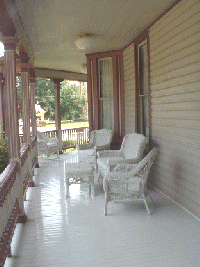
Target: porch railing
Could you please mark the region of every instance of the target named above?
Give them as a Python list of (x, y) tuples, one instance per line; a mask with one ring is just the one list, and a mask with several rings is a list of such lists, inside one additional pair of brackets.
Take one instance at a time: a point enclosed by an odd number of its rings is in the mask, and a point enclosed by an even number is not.
[(35, 137), (31, 137), (31, 145), (26, 145), (21, 149), (20, 154), (20, 162), (15, 161), (11, 162), (0, 176), (0, 217), (1, 221), (0, 226), (0, 266), (3, 266), (7, 255), (9, 255), (10, 251), (10, 245), (16, 224), (18, 220), (20, 213), (20, 205), (23, 205), (23, 194), (25, 197), (26, 190), (29, 184), (32, 180), (33, 172), (34, 167), (37, 162), (37, 147)]
[(62, 139), (63, 143), (62, 147), (63, 149), (74, 148), (77, 146), (75, 145), (81, 144), (88, 143), (89, 139), (89, 128), (87, 127), (81, 127), (83, 128), (78, 128), (66, 129), (62, 130)]
[(0, 266), (3, 266), (7, 255), (10, 253), (10, 245), (14, 231), (19, 215), (20, 215), (19, 200), (21, 182), (17, 173), (18, 165), (17, 161), (13, 161), (13, 162), (9, 164), (2, 174), (0, 176), (0, 211), (1, 216), (0, 231)]
[[(70, 128), (61, 130), (62, 134), (62, 149), (76, 148), (76, 145), (81, 144), (88, 143), (89, 139), (89, 128), (87, 127), (83, 127), (79, 128)], [(44, 133), (49, 137), (55, 137), (58, 135), (57, 130), (52, 130), (50, 131), (45, 131)], [(23, 144), (23, 135), (20, 135), (20, 143)]]

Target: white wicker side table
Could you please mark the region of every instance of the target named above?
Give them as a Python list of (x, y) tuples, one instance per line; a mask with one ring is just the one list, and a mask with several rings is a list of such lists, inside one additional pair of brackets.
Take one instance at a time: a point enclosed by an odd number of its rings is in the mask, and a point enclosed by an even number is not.
[(93, 193), (94, 191), (94, 176), (93, 171), (94, 173), (94, 167), (91, 163), (87, 162), (80, 162), (76, 163), (66, 163), (65, 167), (66, 181), (66, 191), (67, 189), (66, 197), (69, 197), (69, 186), (72, 184), (88, 183), (89, 185), (89, 195), (91, 195), (91, 185), (93, 188)]

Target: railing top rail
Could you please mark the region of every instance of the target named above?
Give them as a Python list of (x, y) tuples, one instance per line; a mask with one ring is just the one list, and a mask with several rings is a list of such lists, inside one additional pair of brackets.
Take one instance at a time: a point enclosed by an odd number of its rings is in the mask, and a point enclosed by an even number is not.
[(20, 151), (20, 159), (29, 149), (29, 145), (27, 144), (26, 143)]
[(31, 136), (31, 142), (33, 142), (37, 139), (36, 138), (35, 136)]
[(10, 163), (0, 175), (0, 190), (1, 188), (4, 184), (7, 179), (11, 176), (13, 172), (16, 172), (17, 168), (17, 161), (14, 161)]

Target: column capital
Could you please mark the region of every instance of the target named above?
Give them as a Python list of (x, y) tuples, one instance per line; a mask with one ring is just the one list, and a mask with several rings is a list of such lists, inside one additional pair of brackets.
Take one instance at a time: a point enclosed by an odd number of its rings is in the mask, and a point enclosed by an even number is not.
[(16, 50), (16, 45), (18, 42), (18, 38), (15, 36), (2, 36), (4, 37), (0, 37), (0, 43), (1, 41), (4, 45), (4, 49), (7, 50)]
[(28, 63), (21, 63), (21, 72), (29, 72), (30, 66), (30, 64)]
[(60, 85), (61, 82), (65, 80), (64, 79), (56, 78), (52, 78), (51, 80), (54, 84), (55, 85)]
[(29, 62), (29, 58), (27, 53), (23, 47), (22, 44), (19, 49), (19, 57), (21, 61), (21, 63), (28, 63)]
[(30, 84), (35, 84), (35, 81), (36, 77), (34, 77), (30, 76), (29, 81), (30, 79)]
[(30, 68), (29, 71), (30, 79), (30, 83), (35, 83), (35, 78), (36, 80), (35, 73), (35, 69), (34, 68)]

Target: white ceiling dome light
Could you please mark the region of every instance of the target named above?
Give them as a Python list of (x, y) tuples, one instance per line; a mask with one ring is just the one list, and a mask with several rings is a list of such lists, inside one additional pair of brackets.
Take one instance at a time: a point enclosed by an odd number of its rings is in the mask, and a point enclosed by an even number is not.
[(75, 45), (76, 45), (78, 49), (80, 49), (84, 50), (90, 48), (92, 45), (92, 35), (88, 34), (80, 34), (78, 39), (76, 40), (75, 41)]
[(81, 70), (82, 73), (87, 74), (87, 64), (86, 63), (82, 65)]

